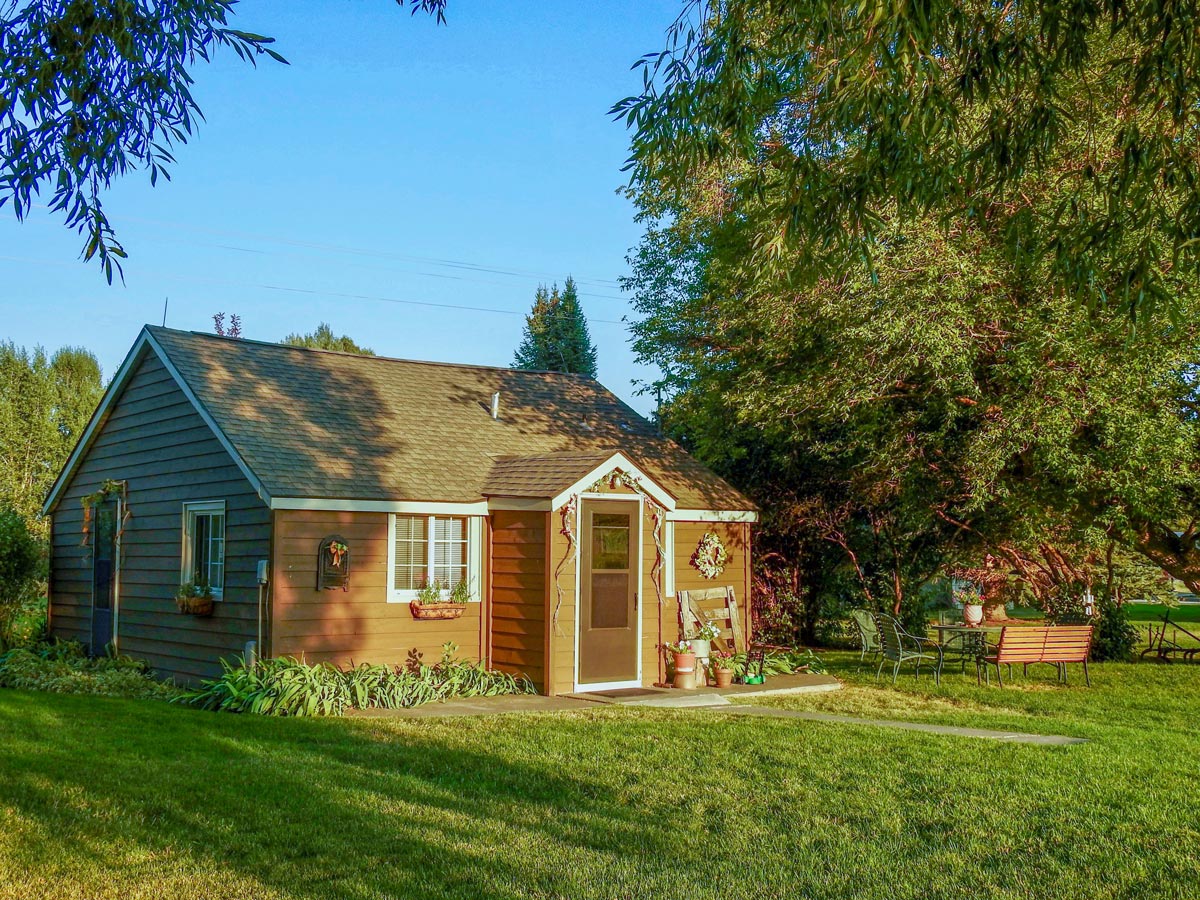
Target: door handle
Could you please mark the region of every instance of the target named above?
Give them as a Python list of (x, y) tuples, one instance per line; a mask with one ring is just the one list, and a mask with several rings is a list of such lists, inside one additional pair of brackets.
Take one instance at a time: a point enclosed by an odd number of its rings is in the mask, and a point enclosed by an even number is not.
[(636, 592), (634, 592), (633, 597), (633, 602), (634, 610), (637, 611), (639, 607), (639, 594)]

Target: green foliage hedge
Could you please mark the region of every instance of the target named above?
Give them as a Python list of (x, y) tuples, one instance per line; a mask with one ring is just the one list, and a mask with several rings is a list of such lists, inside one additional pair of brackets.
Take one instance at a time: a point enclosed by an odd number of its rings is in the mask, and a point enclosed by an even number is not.
[(125, 656), (88, 658), (78, 643), (45, 644), (35, 648), (16, 648), (0, 656), (0, 687), (47, 691), (57, 693), (81, 694), (128, 698), (157, 699), (171, 699), (179, 694), (179, 689), (172, 684), (154, 679), (144, 663)]
[(432, 666), (417, 664), (396, 670), (382, 665), (361, 664), (348, 670), (326, 663), (311, 665), (293, 658), (262, 659), (251, 665), (222, 661), (224, 671), (221, 677), (203, 682), (201, 686), (180, 696), (177, 701), (205, 709), (282, 716), (341, 715), (348, 709), (400, 709), (453, 698), (536, 693), (533, 684), (526, 678), (489, 670), (481, 665), (455, 659), (456, 645), (446, 644), (441, 661)]

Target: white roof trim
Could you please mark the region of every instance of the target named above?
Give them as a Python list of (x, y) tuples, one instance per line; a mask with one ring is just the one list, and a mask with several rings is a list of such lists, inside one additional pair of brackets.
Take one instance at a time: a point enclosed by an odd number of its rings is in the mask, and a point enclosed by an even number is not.
[(490, 510), (487, 501), (469, 502), (453, 502), (333, 499), (276, 497), (271, 499), (270, 508), (274, 510), (296, 510), (366, 512), (409, 514), (471, 516), (486, 516)]
[(42, 515), (48, 514), (56, 504), (62, 490), (70, 480), (100, 425), (106, 420), (109, 408), (122, 391), (148, 341), (148, 333), (143, 330), (118, 369), (84, 431), (51, 489), (42, 507)]
[(549, 511), (552, 507), (549, 499), (492, 497), (487, 502), (489, 511)]
[(697, 509), (676, 509), (668, 512), (666, 519), (671, 522), (689, 521), (694, 522), (718, 522), (741, 523), (753, 523), (758, 521), (758, 513), (753, 511)]
[(148, 347), (153, 351), (202, 419), (254, 488), (261, 499), (269, 505), (270, 496), (261, 481), (245, 462), (205, 408), (159, 344), (147, 330), (143, 329), (109, 385), (101, 402), (51, 490), (42, 508), (43, 515), (51, 512), (58, 501), (62, 491), (70, 481), (83, 457), (90, 447), (98, 431), (106, 421), (111, 406), (122, 394), (126, 384), (142, 358), (144, 350)]
[(552, 509), (556, 509), (566, 502), (571, 496), (585, 491), (595, 482), (608, 475), (615, 469), (619, 469), (637, 478), (645, 492), (667, 510), (674, 510), (676, 505), (675, 499), (635, 465), (621, 452), (615, 452), (611, 457), (552, 499), (550, 505)]

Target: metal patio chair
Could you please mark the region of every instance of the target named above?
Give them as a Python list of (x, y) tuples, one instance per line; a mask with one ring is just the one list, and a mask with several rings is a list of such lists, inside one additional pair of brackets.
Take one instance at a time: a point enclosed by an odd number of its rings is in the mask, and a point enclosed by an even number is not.
[(921, 661), (928, 661), (933, 665), (935, 684), (940, 685), (940, 676), (944, 662), (943, 647), (935, 641), (907, 633), (896, 619), (891, 616), (876, 612), (874, 619), (880, 636), (881, 648), (881, 657), (876, 679), (881, 675), (885, 664), (890, 661), (893, 665), (893, 684), (896, 683), (901, 666), (907, 662), (913, 662), (915, 667), (914, 678), (919, 677)]
[(872, 656), (872, 662), (881, 651), (880, 634), (873, 617), (872, 612), (866, 609), (853, 609), (850, 614), (857, 631), (860, 642), (861, 651), (860, 656), (860, 665), (868, 655)]

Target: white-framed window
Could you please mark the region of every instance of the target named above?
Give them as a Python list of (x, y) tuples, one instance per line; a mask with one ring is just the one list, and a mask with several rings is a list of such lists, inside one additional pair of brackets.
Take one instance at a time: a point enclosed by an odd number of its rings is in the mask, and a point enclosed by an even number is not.
[(421, 588), (435, 580), (451, 588), (464, 580), (470, 587), (473, 601), (480, 600), (482, 523), (481, 517), (410, 514), (390, 514), (388, 534), (388, 602), (411, 602)]
[(185, 502), (183, 506), (183, 540), (181, 582), (210, 586), (214, 599), (221, 599), (223, 595), (225, 564), (225, 521), (226, 517), (225, 500)]

